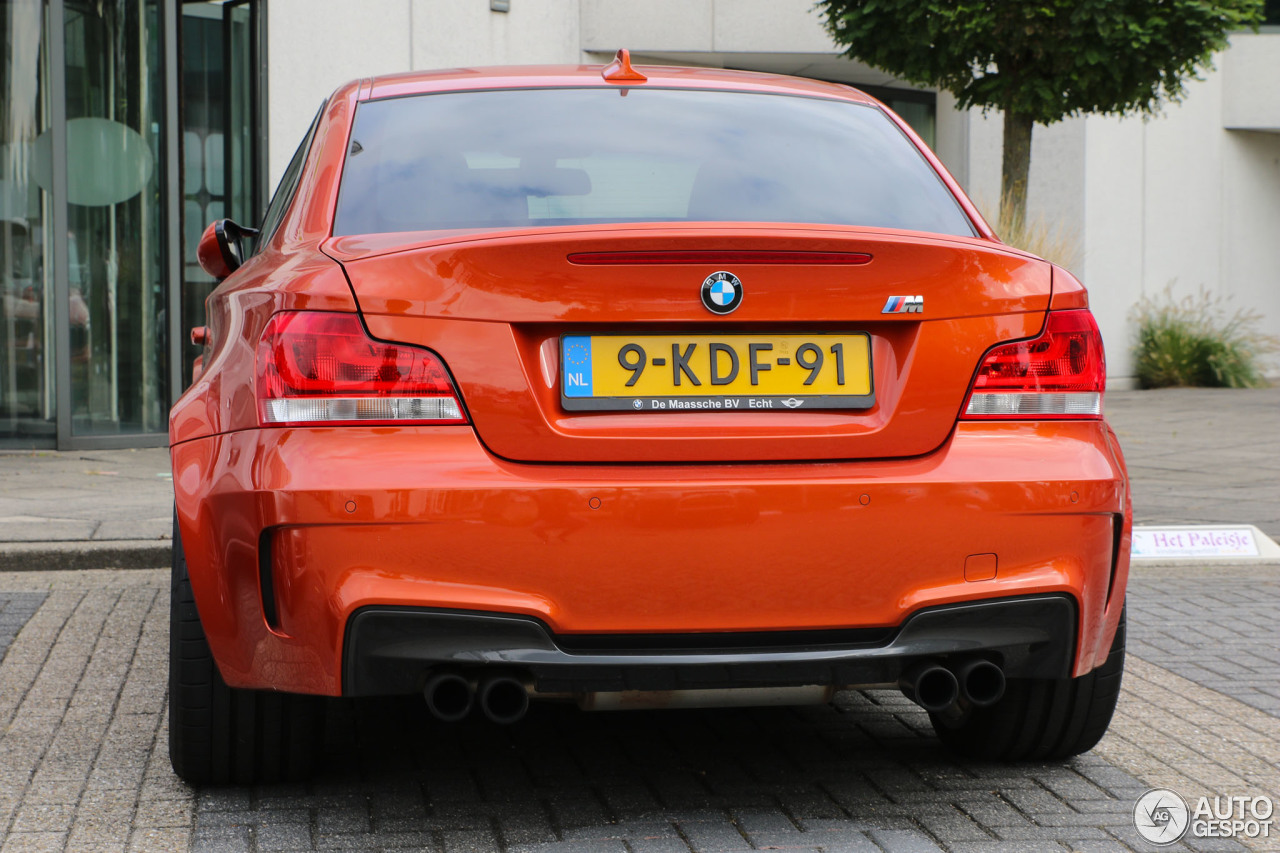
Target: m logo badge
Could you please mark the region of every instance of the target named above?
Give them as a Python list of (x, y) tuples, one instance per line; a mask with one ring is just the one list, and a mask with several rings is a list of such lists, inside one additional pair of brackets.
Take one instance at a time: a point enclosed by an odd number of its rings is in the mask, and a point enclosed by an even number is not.
[(883, 309), (881, 314), (918, 313), (923, 313), (923, 295), (908, 295), (906, 296), (893, 296), (889, 297)]

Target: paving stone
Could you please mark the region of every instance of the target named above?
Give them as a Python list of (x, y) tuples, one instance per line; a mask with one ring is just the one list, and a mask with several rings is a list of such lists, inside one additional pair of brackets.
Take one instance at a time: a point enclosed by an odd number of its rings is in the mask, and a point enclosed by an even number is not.
[(34, 592), (0, 592), (0, 662), (4, 659), (10, 645), (19, 632), (35, 613), (46, 597), (46, 593)]
[(716, 822), (710, 821), (680, 821), (677, 826), (688, 843), (690, 848), (698, 853), (718, 853), (746, 848), (750, 846), (736, 826), (724, 820)]
[(933, 853), (942, 849), (926, 835), (918, 832), (885, 830), (874, 830), (869, 833), (872, 840), (888, 853)]
[(829, 844), (823, 841), (817, 849), (825, 853), (875, 853), (881, 850), (869, 837), (860, 833), (855, 833), (843, 837), (839, 840)]
[(30, 804), (20, 809), (14, 819), (12, 826), (13, 831), (17, 833), (62, 832), (69, 830), (74, 814), (74, 807), (66, 805), (42, 805)]
[[(625, 849), (629, 848), (632, 853), (689, 853), (690, 849), (683, 839), (676, 837), (675, 838), (639, 839), (632, 839), (627, 842)], [(534, 848), (540, 853), (544, 853), (545, 847)], [(606, 853), (602, 849), (601, 853)]]
[(250, 828), (246, 826), (218, 826), (212, 827), (198, 826), (193, 833), (191, 849), (200, 853), (235, 853), (251, 851), (252, 847)]
[(308, 849), (312, 848), (311, 830), (309, 824), (301, 823), (272, 823), (261, 823), (254, 828), (253, 834), (259, 849), (269, 850), (300, 849)]

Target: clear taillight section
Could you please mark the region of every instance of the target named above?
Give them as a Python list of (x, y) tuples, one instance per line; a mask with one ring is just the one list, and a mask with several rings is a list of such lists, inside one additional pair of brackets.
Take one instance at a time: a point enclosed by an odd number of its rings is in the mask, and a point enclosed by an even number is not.
[(369, 337), (355, 314), (300, 311), (278, 313), (270, 319), (257, 347), (257, 395), (260, 421), (263, 425), (378, 424), (459, 424), (468, 423), (443, 362), (431, 351), (416, 347), (379, 341)]
[(1035, 339), (1000, 345), (986, 352), (965, 406), (963, 418), (978, 419), (1100, 418), (1105, 378), (1105, 359), (1100, 333), (1091, 312), (1080, 310), (1049, 311), (1044, 331)]

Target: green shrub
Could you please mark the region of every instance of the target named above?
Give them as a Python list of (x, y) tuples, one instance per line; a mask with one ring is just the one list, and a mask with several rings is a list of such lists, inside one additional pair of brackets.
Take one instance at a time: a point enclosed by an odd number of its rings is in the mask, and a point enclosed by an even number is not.
[(1141, 388), (1187, 386), (1243, 388), (1264, 386), (1263, 361), (1266, 355), (1280, 349), (1280, 340), (1257, 330), (1261, 315), (1255, 311), (1238, 309), (1230, 313), (1230, 297), (1212, 296), (1203, 289), (1196, 295), (1174, 300), (1170, 284), (1159, 299), (1144, 297), (1134, 308), (1130, 315), (1137, 325), (1134, 351), (1138, 381)]

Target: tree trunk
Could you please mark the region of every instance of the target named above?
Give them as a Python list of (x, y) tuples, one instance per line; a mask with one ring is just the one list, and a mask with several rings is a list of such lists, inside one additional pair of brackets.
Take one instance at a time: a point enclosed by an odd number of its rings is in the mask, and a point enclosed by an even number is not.
[(1025, 222), (1028, 179), (1031, 154), (1031, 144), (1034, 121), (1030, 117), (1016, 112), (1006, 111), (1004, 115), (1001, 200), (999, 229), (1011, 232), (1020, 230)]

